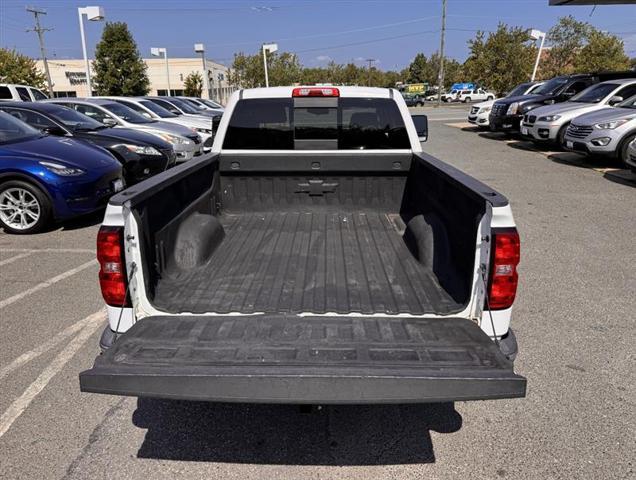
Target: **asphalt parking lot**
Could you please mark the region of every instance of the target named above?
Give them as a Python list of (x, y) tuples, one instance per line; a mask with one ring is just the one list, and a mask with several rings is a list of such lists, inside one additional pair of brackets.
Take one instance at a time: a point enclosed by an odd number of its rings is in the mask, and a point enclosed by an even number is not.
[(432, 405), (344, 407), (334, 406), (307, 411), (294, 406), (256, 406), (174, 402), (80, 394), (77, 373), (89, 367), (98, 351), (97, 342), (105, 321), (93, 248), (100, 216), (85, 218), (48, 233), (23, 237), (0, 234), (0, 478), (20, 479), (45, 478), (227, 478), (522, 478), (527, 479), (634, 478), (634, 453), (636, 449), (635, 298), (636, 177), (616, 164), (571, 153), (536, 149), (533, 145), (504, 135), (479, 132), (465, 122), (468, 106), (423, 107), (430, 120), (430, 138), (425, 150), (502, 191), (510, 200), (522, 240), (521, 280), (513, 320), (521, 348), (515, 369), (528, 378), (528, 396), (524, 399)]

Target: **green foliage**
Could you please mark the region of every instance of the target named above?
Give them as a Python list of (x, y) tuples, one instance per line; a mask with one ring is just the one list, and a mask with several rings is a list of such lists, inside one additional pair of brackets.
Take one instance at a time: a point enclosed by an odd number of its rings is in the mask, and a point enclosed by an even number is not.
[(537, 51), (535, 46), (531, 44), (528, 30), (520, 27), (510, 27), (500, 22), (496, 32), (490, 33), (486, 40), (483, 32), (478, 32), (475, 38), (469, 42), (470, 55), (463, 67), (463, 72), (467, 81), (473, 81), (492, 89), (498, 94), (502, 94), (522, 82), (530, 79)]
[(31, 58), (21, 54), (15, 51), (4, 48), (0, 48), (0, 82), (5, 83), (26, 84), (37, 88), (44, 89), (46, 80), (45, 74), (37, 68), (35, 61)]
[(561, 17), (556, 25), (550, 29), (547, 36), (547, 40), (549, 48), (544, 59), (541, 60), (539, 78), (551, 78), (555, 76), (573, 73), (576, 72), (575, 61), (581, 49), (594, 29), (589, 23), (577, 21), (572, 15), (565, 17)]
[(184, 92), (185, 96), (196, 97), (201, 97), (203, 89), (203, 77), (200, 72), (192, 72), (187, 75), (184, 81)]
[(107, 22), (104, 28), (101, 41), (97, 44), (93, 66), (95, 73), (93, 87), (98, 95), (110, 95), (139, 96), (148, 94), (150, 82), (146, 73), (147, 67), (140, 55), (135, 42), (125, 22)]
[(574, 67), (577, 72), (620, 71), (629, 69), (630, 65), (629, 58), (625, 53), (623, 43), (619, 38), (614, 35), (594, 30), (589, 35), (587, 44), (581, 49), (574, 62)]
[[(234, 55), (234, 60), (230, 71), (229, 80), (232, 83), (243, 88), (251, 88), (264, 86), (265, 82), (263, 59), (262, 52), (250, 56), (242, 52)], [(269, 85), (274, 86), (290, 85), (294, 83), (300, 82), (302, 75), (302, 68), (296, 55), (288, 52), (276, 52), (267, 54)]]

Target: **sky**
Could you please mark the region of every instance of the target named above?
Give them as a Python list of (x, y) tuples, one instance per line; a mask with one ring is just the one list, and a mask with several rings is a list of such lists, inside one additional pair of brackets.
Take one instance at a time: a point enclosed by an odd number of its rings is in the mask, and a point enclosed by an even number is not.
[[(366, 65), (365, 59), (374, 59), (377, 67), (387, 70), (405, 68), (419, 51), (429, 55), (439, 49), (441, 21), (442, 0), (130, 0), (89, 0), (89, 4), (103, 6), (107, 21), (126, 21), (143, 57), (150, 57), (150, 47), (166, 47), (169, 57), (192, 57), (194, 43), (205, 43), (208, 58), (230, 66), (235, 52), (256, 53), (262, 43), (277, 42), (281, 51), (296, 52), (304, 66), (322, 66), (333, 60), (339, 63), (352, 62)], [(496, 29), (498, 22), (546, 31), (562, 16), (570, 14), (599, 28), (616, 34), (624, 40), (627, 54), (636, 58), (636, 5), (550, 7), (547, 0), (447, 0), (447, 20), (446, 55), (463, 62), (468, 54), (467, 42), (478, 30), (491, 31)], [(42, 26), (53, 30), (44, 33), (48, 59), (82, 58), (77, 7), (87, 5), (86, 1), (68, 0), (0, 0), (0, 47), (14, 48), (22, 53), (36, 58), (40, 57), (36, 32), (25, 32), (34, 25), (33, 15), (24, 9), (27, 4), (45, 9), (47, 14), (41, 17)], [(89, 57), (93, 55), (95, 45), (99, 40), (105, 22), (85, 22)]]

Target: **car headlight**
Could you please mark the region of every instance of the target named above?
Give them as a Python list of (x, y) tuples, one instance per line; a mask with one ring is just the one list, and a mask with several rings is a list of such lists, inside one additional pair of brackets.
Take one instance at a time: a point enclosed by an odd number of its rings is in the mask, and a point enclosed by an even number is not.
[(513, 102), (509, 107), (507, 111), (507, 115), (515, 115), (517, 112), (519, 107), (519, 103), (517, 102)]
[(162, 156), (161, 152), (155, 148), (151, 146), (145, 146), (130, 144), (120, 144), (115, 147), (121, 147), (125, 148), (131, 152), (141, 155), (145, 155)]
[(58, 175), (67, 177), (68, 176), (77, 176), (82, 175), (86, 173), (85, 171), (79, 168), (71, 167), (65, 165), (52, 162), (42, 161), (38, 163), (43, 166), (48, 170)]
[(559, 115), (550, 115), (546, 116), (543, 116), (538, 118), (538, 121), (545, 122), (550, 122), (555, 121), (561, 118), (561, 116)]
[(201, 128), (197, 128), (194, 130), (198, 133), (202, 133), (207, 135), (211, 135), (212, 134), (212, 130), (211, 129)]
[(608, 122), (598, 123), (594, 125), (595, 128), (601, 130), (610, 129), (614, 129), (628, 122), (631, 119), (619, 119), (621, 120), (617, 120)]
[(190, 145), (191, 141), (187, 138), (160, 131), (154, 131), (150, 132), (162, 139), (173, 145)]
[(486, 113), (491, 111), (492, 110), (492, 106), (488, 106), (479, 109), (478, 113)]

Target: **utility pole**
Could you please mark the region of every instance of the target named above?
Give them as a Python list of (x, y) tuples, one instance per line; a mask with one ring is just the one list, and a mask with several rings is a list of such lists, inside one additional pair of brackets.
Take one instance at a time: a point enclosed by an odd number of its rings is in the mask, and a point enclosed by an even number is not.
[(39, 15), (45, 15), (47, 11), (34, 7), (28, 7), (25, 9), (29, 12), (34, 14), (36, 26), (32, 29), (25, 30), (28, 32), (34, 31), (38, 34), (39, 44), (45, 72), (49, 94), (52, 99), (54, 97), (53, 90), (52, 82), (49, 70), (45, 51), (43, 33), (47, 31), (53, 30), (49, 28), (42, 28), (39, 19)]
[(372, 63), (376, 61), (376, 59), (375, 59), (370, 58), (365, 60), (368, 62), (368, 86), (371, 86), (371, 73)]
[(446, 0), (442, 0), (442, 26), (441, 30), (440, 51), (440, 66), (438, 78), (438, 86), (437, 105), (440, 106), (441, 104), (441, 94), (444, 82), (444, 65), (445, 61), (444, 54), (445, 32), (446, 28)]

